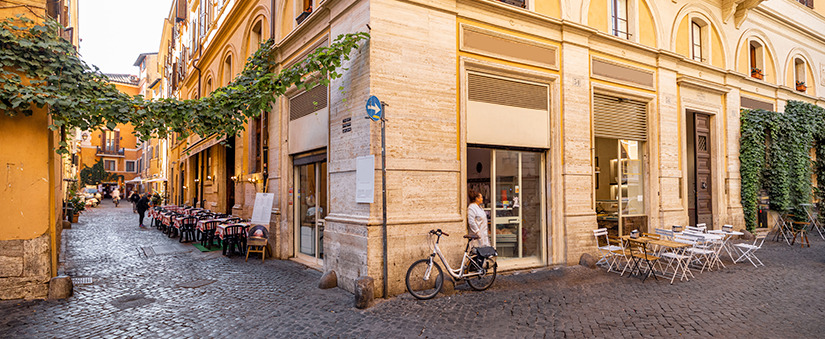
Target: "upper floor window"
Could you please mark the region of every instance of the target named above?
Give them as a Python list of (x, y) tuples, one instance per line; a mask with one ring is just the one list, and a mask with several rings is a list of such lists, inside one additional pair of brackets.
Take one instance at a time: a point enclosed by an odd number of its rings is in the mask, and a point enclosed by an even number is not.
[(764, 49), (761, 43), (757, 41), (753, 40), (749, 42), (749, 62), (751, 77), (761, 80), (764, 79), (763, 67), (764, 63)]
[(626, 39), (629, 39), (628, 18), (628, 4), (627, 0), (610, 0), (610, 22), (611, 28), (610, 30), (612, 35)]
[(706, 60), (704, 50), (703, 27), (702, 23), (694, 19), (691, 23), (691, 58), (696, 61), (702, 62)]
[(232, 64), (232, 59), (231, 55), (228, 55), (224, 61), (224, 65), (223, 67), (224, 69), (222, 82), (224, 86), (225, 85), (229, 84), (233, 79)]
[(126, 172), (135, 172), (135, 161), (127, 161), (125, 162), (126, 166)]
[(806, 79), (807, 79), (805, 62), (800, 58), (794, 58), (794, 66), (795, 86), (796, 90), (802, 92), (806, 92), (807, 88)]
[(814, 7), (814, 1), (812, 0), (796, 0), (800, 3), (808, 7), (813, 9)]
[(249, 57), (253, 54), (258, 50), (260, 46), (263, 41), (262, 27), (263, 25), (262, 21), (257, 21), (250, 32), (250, 35), (247, 48)]
[(498, 1), (526, 9), (527, 7), (527, 0), (498, 0)]

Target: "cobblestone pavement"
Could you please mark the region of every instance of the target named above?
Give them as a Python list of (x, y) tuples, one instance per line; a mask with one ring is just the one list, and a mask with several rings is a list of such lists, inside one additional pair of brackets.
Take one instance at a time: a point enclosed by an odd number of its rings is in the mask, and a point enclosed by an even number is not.
[[(180, 244), (154, 229), (139, 230), (128, 203), (114, 209), (110, 202), (82, 214), (80, 223), (65, 231), (64, 272), (75, 278), (91, 277), (92, 283), (75, 285), (75, 296), (63, 301), (0, 301), (0, 338), (63, 337), (470, 337), (692, 337), (806, 338), (823, 337), (825, 330), (825, 240), (812, 237), (812, 247), (804, 249), (768, 241), (759, 254), (767, 266), (757, 269), (749, 264), (728, 265), (728, 269), (700, 274), (689, 282), (645, 281), (581, 267), (542, 270), (501, 276), (488, 292), (474, 292), (459, 284), (456, 294), (419, 302), (407, 294), (382, 302), (365, 311), (353, 309), (353, 295), (341, 289), (320, 290), (316, 287), (321, 273), (290, 261), (269, 260), (264, 264), (257, 260), (246, 262), (240, 257), (226, 258), (218, 252), (201, 253), (190, 245)], [(155, 254), (147, 256), (140, 248), (154, 246)]]

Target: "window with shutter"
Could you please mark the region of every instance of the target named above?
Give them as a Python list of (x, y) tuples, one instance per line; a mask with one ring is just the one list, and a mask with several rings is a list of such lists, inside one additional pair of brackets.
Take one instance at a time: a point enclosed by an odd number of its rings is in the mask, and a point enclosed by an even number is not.
[(114, 131), (114, 151), (117, 153), (119, 153), (120, 149), (120, 132), (118, 131)]
[(187, 18), (187, 1), (185, 0), (177, 0), (176, 13), (176, 21), (180, 22), (181, 21), (185, 21)]

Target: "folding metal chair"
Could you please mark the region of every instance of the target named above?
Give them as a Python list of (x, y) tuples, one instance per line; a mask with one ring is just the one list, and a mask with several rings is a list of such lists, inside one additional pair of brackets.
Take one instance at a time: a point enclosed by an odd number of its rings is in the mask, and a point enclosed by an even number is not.
[[(654, 255), (648, 251), (647, 244), (646, 242), (633, 239), (629, 239), (628, 242), (631, 249), (631, 258), (633, 261), (633, 267), (630, 272), (632, 276), (634, 271), (638, 272), (642, 277), (643, 283), (651, 274), (655, 280), (659, 280), (654, 273), (653, 275), (653, 270), (655, 263), (661, 258)], [(644, 262), (644, 267), (644, 272), (642, 265)]]
[(818, 218), (818, 212), (813, 204), (801, 204), (807, 215), (810, 226), (813, 230), (816, 230), (822, 239), (825, 240), (825, 235), (823, 235), (823, 226), (819, 223)]
[(606, 228), (601, 228), (593, 231), (599, 253), (602, 257), (597, 261), (596, 265), (603, 264), (607, 264), (607, 268), (608, 272), (613, 271), (613, 267), (617, 265), (618, 255), (617, 251), (621, 251), (624, 249), (619, 245), (615, 245), (616, 238), (612, 239), (609, 236)]
[(743, 243), (735, 244), (734, 247), (741, 253), (740, 257), (735, 260), (735, 262), (744, 261), (745, 258), (752, 263), (755, 267), (764, 266), (764, 264), (758, 258), (754, 253), (761, 248), (763, 244), (768, 232), (759, 232), (755, 238), (752, 244)]
[(773, 240), (778, 242), (782, 237), (788, 245), (791, 245), (790, 234), (791, 236), (792, 231), (785, 217), (781, 214), (775, 214), (774, 217), (774, 225), (771, 231), (775, 232)]

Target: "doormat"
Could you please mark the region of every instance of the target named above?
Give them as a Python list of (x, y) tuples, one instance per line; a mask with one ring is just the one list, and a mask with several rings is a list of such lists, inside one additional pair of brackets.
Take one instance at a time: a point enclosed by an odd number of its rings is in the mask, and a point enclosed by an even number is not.
[(222, 250), (222, 244), (221, 246), (205, 247), (200, 244), (196, 243), (192, 245), (202, 252), (205, 252), (218, 251)]

